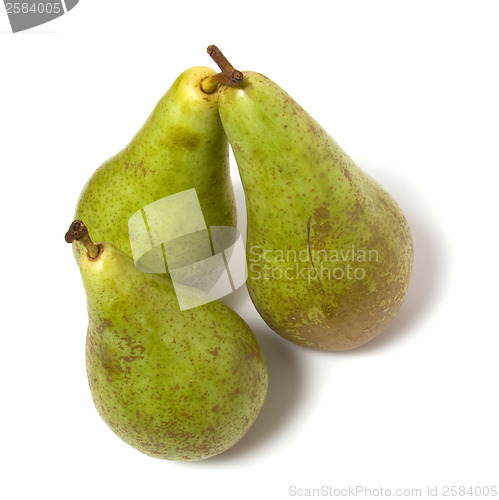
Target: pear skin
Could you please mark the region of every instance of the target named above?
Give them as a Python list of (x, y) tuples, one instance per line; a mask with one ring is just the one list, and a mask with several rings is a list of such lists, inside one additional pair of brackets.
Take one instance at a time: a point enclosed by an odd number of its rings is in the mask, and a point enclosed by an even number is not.
[[(207, 226), (237, 226), (234, 194), (229, 172), (228, 143), (221, 124), (218, 112), (218, 92), (207, 94), (201, 90), (201, 82), (216, 73), (212, 69), (205, 67), (193, 67), (183, 72), (160, 100), (142, 127), (126, 147), (99, 167), (84, 186), (75, 209), (75, 219), (84, 220), (93, 239), (111, 243), (131, 257), (132, 253), (129, 239), (128, 222), (132, 215), (151, 203), (178, 192), (195, 188)], [(73, 246), (76, 260), (84, 248), (77, 242)]]
[(180, 311), (173, 286), (169, 280), (138, 271), (130, 258), (108, 242), (93, 246), (94, 252), (84, 250), (80, 257), (80, 271), (86, 293), (89, 320), (86, 347), (86, 366), (91, 394), (98, 412), (107, 425), (127, 444), (152, 457), (169, 460), (184, 461), (202, 460), (223, 452), (239, 441), (255, 421), (264, 401), (268, 386), (266, 363), (256, 338), (244, 320), (222, 302), (216, 301), (185, 311)]
[(408, 290), (413, 260), (413, 245), (409, 226), (399, 205), (379, 184), (357, 166), (324, 129), (278, 85), (264, 75), (254, 72), (243, 72), (243, 83), (234, 86), (222, 85), (219, 92), (219, 113), (237, 162), (245, 194), (247, 210), (247, 228), (248, 290), (255, 307), (267, 324), (281, 336), (302, 346), (329, 351), (341, 351), (357, 348), (375, 338), (392, 321), (402, 304)]

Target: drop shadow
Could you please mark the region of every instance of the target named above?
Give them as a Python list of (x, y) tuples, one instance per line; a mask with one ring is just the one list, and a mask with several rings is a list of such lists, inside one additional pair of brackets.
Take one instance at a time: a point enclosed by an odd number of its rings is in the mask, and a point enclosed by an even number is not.
[(228, 295), (224, 296), (220, 300), (233, 309), (237, 311), (247, 303), (252, 301), (249, 297), (246, 285), (245, 283), (244, 285)]
[(303, 400), (307, 395), (303, 363), (298, 362), (300, 357), (299, 347), (283, 339), (269, 329), (262, 320), (258, 326), (250, 325), (257, 337), (267, 362), (269, 384), (267, 396), (258, 417), (245, 435), (233, 446), (225, 452), (198, 463), (205, 465), (233, 462), (244, 457), (249, 457), (251, 453), (266, 446), (281, 436), (292, 423)]
[[(240, 178), (232, 176), (232, 180), (237, 210), (237, 228), (241, 233), (244, 246), (246, 246), (246, 231), (247, 227), (246, 218), (246, 209), (244, 192)], [(247, 302), (251, 302), (247, 290), (246, 285), (239, 288), (227, 296), (221, 298), (221, 300), (233, 309), (237, 310)]]
[(415, 326), (427, 316), (430, 310), (438, 304), (443, 292), (445, 279), (448, 275), (447, 262), (445, 258), (449, 251), (433, 214), (428, 208), (428, 204), (413, 185), (409, 185), (408, 181), (396, 176), (396, 172), (392, 169), (368, 166), (362, 166), (380, 182), (401, 206), (408, 221), (412, 233), (414, 249), (414, 261), (410, 284), (405, 300), (397, 315), (383, 332), (377, 337), (354, 351), (365, 353), (382, 348), (405, 337), (411, 332), (415, 332)]
[(383, 332), (377, 337), (360, 349), (365, 352), (374, 349), (381, 348), (414, 330), (415, 325), (422, 321), (429, 312), (438, 302), (441, 292), (445, 274), (442, 259), (442, 254), (436, 241), (419, 221), (411, 223), (415, 244), (415, 257), (412, 277), (406, 298), (398, 314)]

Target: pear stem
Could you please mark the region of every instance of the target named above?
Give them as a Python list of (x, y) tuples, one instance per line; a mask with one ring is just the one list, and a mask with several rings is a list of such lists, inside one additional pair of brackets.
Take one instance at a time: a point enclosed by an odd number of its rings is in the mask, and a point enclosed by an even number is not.
[(241, 84), (243, 80), (243, 75), (241, 71), (236, 70), (219, 49), (214, 45), (210, 45), (207, 49), (208, 53), (221, 70), (221, 72), (215, 75), (205, 78), (201, 83), (201, 87), (202, 91), (208, 94), (213, 93), (220, 84), (232, 87)]
[(79, 220), (74, 220), (70, 226), (65, 236), (65, 240), (67, 243), (71, 243), (76, 240), (83, 244), (88, 252), (89, 258), (94, 259), (98, 256), (99, 252), (99, 247), (93, 242), (89, 236), (87, 228), (83, 222)]
[(213, 93), (218, 87), (221, 84), (229, 86), (236, 86), (242, 82), (242, 76), (240, 78), (232, 73), (221, 72), (206, 78), (201, 81), (201, 89), (204, 93), (209, 94)]

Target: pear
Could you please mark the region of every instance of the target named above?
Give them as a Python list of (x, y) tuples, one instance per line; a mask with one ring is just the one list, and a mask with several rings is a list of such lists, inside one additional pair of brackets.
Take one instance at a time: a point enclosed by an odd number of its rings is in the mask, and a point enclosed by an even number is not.
[[(413, 264), (413, 245), (410, 229), (402, 211), (394, 199), (350, 158), (324, 129), (278, 85), (262, 74), (243, 71), (240, 83), (223, 83), (219, 91), (219, 113), (237, 162), (245, 194), (247, 210), (247, 227), (248, 291), (256, 309), (271, 328), (286, 339), (307, 347), (330, 351), (350, 350), (365, 344), (382, 332), (399, 311), (407, 292)], [(208, 51), (220, 66), (227, 67), (227, 61), (213, 45)]]
[(187, 311), (180, 311), (170, 280), (138, 271), (129, 257), (110, 243), (93, 244), (82, 221), (74, 221), (66, 235), (66, 242), (77, 240), (87, 248), (81, 254), (79, 265), (87, 298), (88, 316), (88, 329), (86, 345), (86, 365), (91, 394), (98, 412), (107, 425), (126, 443), (149, 456), (167, 460), (190, 461), (206, 459), (230, 448), (245, 434), (254, 422), (264, 401), (268, 385), (266, 364), (257, 340), (247, 324), (231, 309), (219, 300)]
[[(236, 212), (234, 195), (229, 172), (228, 143), (220, 121), (217, 104), (218, 96), (214, 84), (210, 94), (201, 91), (201, 82), (206, 79), (215, 80), (215, 71), (206, 67), (193, 67), (183, 72), (160, 100), (142, 127), (125, 148), (102, 164), (89, 179), (81, 192), (75, 211), (75, 219), (83, 219), (94, 239), (111, 243), (133, 258), (129, 236), (128, 223), (131, 216), (150, 204), (173, 194), (195, 188), (207, 226), (236, 226)], [(77, 261), (83, 247), (75, 242), (74, 251)]]

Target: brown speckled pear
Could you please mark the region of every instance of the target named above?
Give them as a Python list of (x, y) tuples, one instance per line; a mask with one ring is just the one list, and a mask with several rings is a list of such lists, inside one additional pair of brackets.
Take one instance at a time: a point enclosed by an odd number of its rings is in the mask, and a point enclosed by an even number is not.
[[(236, 213), (233, 189), (230, 179), (228, 156), (228, 143), (221, 124), (217, 108), (218, 92), (207, 94), (201, 90), (201, 81), (216, 75), (212, 69), (205, 67), (193, 67), (183, 72), (160, 100), (143, 126), (126, 147), (99, 167), (85, 185), (79, 198), (75, 212), (75, 219), (84, 220), (95, 241), (105, 241), (111, 243), (132, 257), (128, 228), (129, 217), (150, 203), (184, 190), (195, 187), (207, 226), (236, 226)], [(73, 248), (77, 260), (84, 247), (75, 242)]]
[(202, 460), (225, 451), (239, 441), (254, 422), (264, 401), (267, 389), (267, 372), (264, 358), (256, 339), (249, 327), (234, 311), (218, 300), (190, 310), (180, 311), (171, 281), (138, 271), (129, 257), (109, 243), (93, 244), (81, 221), (74, 221), (65, 241), (79, 240), (87, 249), (82, 252), (79, 262), (82, 280), (86, 291), (89, 322), (86, 347), (86, 365), (92, 397), (99, 414), (109, 427), (127, 444), (152, 457), (180, 461)]
[(413, 248), (410, 230), (401, 209), (390, 195), (355, 163), (306, 111), (275, 83), (263, 75), (253, 72), (243, 72), (242, 84), (222, 84), (219, 94), (219, 110), (223, 125), (236, 158), (245, 193), (247, 209), (247, 253), (249, 274), (247, 284), (250, 296), (257, 310), (272, 329), (288, 340), (307, 347), (333, 351), (349, 350), (361, 346), (382, 332), (399, 310), (407, 292), (412, 268)]

